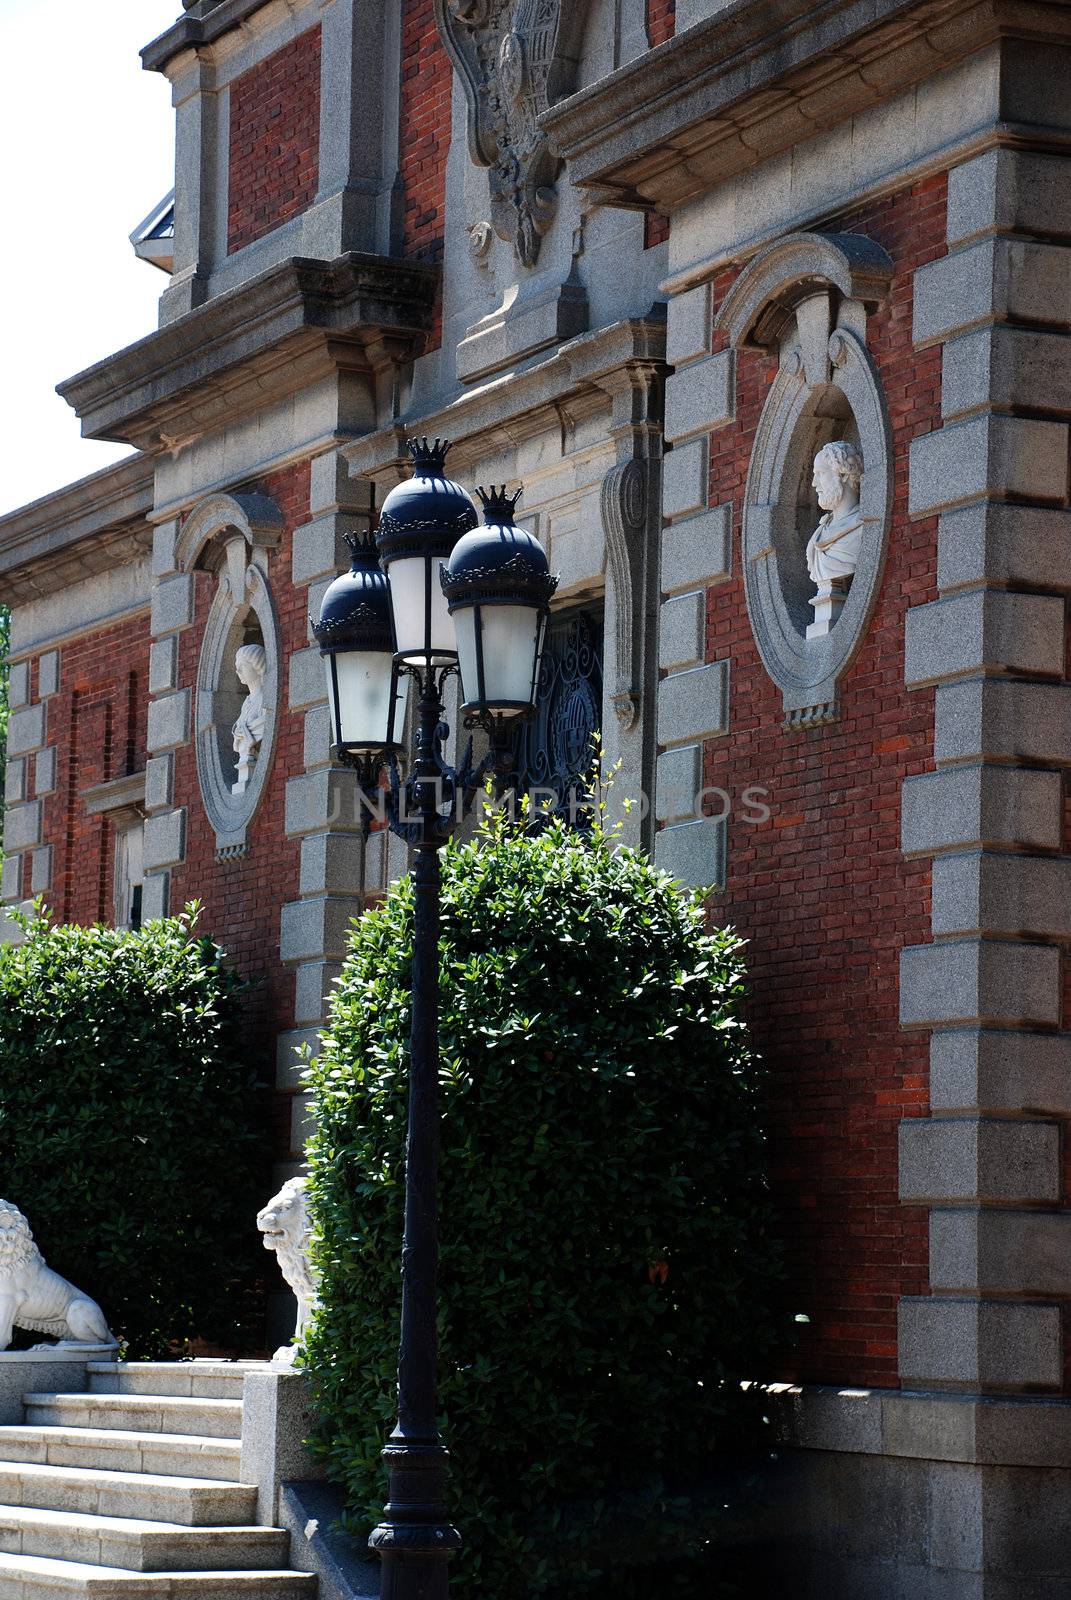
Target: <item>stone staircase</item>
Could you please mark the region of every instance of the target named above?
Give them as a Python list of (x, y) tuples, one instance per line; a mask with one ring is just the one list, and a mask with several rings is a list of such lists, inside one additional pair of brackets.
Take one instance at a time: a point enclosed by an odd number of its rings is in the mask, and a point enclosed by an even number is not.
[(66, 1596), (98, 1600), (316, 1600), (318, 1578), (288, 1570), (288, 1532), (256, 1525), (257, 1490), (239, 1481), (243, 1381), (250, 1364), (197, 1361), (184, 1363), (89, 1363), (89, 1392), (26, 1394), (24, 1425), (0, 1427), (0, 1600), (62, 1600)]

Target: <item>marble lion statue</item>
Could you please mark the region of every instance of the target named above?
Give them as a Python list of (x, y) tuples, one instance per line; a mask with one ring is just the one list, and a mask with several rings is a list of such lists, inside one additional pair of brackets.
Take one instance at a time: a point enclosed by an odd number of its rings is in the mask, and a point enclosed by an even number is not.
[(282, 1275), (297, 1299), (297, 1320), (293, 1342), (275, 1352), (275, 1363), (291, 1363), (303, 1339), (316, 1303), (318, 1284), (308, 1253), (311, 1228), (306, 1205), (306, 1180), (301, 1176), (287, 1181), (279, 1192), (258, 1214), (257, 1224), (264, 1237), (264, 1247), (276, 1253)]
[(0, 1199), (0, 1352), (9, 1348), (15, 1327), (51, 1335), (59, 1341), (58, 1345), (38, 1345), (34, 1349), (114, 1347), (119, 1343), (109, 1329), (104, 1314), (94, 1301), (46, 1265), (25, 1217), (13, 1204)]

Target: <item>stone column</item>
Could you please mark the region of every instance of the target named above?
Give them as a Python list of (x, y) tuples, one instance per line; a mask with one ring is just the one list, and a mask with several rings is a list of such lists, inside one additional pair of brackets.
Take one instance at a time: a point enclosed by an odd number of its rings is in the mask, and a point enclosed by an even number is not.
[[(295, 965), (295, 1029), (279, 1034), (276, 1087), (294, 1092), (291, 1149), (299, 1153), (309, 1132), (307, 1098), (301, 1091), (299, 1048), (306, 1045), (315, 1053), (333, 982), (341, 970), (349, 923), (363, 908), (364, 868), (359, 800), (354, 774), (332, 763), (324, 669), (318, 646), (312, 643), (289, 658), (289, 709), (305, 711), (304, 774), (287, 781), (285, 825), (287, 836), (301, 838), (300, 899), (282, 908), (280, 943), (282, 959)], [(325, 589), (350, 562), (344, 535), (367, 533), (372, 512), (372, 492), (369, 483), (349, 478), (345, 461), (333, 450), (314, 459), (311, 465), (310, 522), (294, 531), (292, 576), (295, 587), (307, 589), (309, 613), (316, 616)]]
[(711, 354), (711, 310), (709, 285), (703, 284), (669, 301), (666, 359), (676, 368), (665, 384), (665, 438), (672, 447), (663, 465), (663, 530), (661, 545), (656, 735), (658, 746), (654, 810), (661, 827), (654, 839), (656, 863), (688, 884), (702, 886), (725, 883), (726, 819), (703, 817), (696, 801), (703, 787), (703, 741), (728, 731), (729, 661), (705, 662), (707, 586), (730, 578), (732, 522), (730, 506), (709, 507), (709, 434), (735, 417), (735, 353)]
[[(611, 705), (615, 716), (604, 718), (602, 737), (607, 771), (621, 763), (610, 798), (611, 814), (622, 826), (622, 836), (630, 845), (652, 848), (654, 822), (641, 801), (652, 801), (654, 786), (656, 677), (654, 667), (658, 621), (658, 544), (661, 526), (662, 413), (664, 363), (660, 360), (631, 362), (600, 379), (600, 386), (612, 397), (611, 433), (618, 459), (603, 480), (600, 497), (602, 529), (606, 552), (606, 607), (604, 653), (604, 701)], [(630, 812), (622, 809), (625, 798), (635, 802)]]
[(212, 266), (226, 253), (227, 179), (229, 147), (229, 94), (217, 87), (214, 69), (190, 49), (175, 57), (166, 69), (176, 115), (176, 149), (174, 271), (160, 299), (159, 320), (162, 326), (205, 302)]
[(385, 146), (397, 125), (393, 80), (397, 73), (397, 41), (388, 38), (398, 27), (394, 9), (375, 0), (322, 0), (322, 64), (318, 194), (302, 222), (302, 254), (330, 260), (348, 250), (390, 252), (390, 196), (394, 175), (394, 149), (390, 150), (389, 172)]
[(915, 347), (943, 344), (942, 425), (910, 448), (910, 514), (938, 517), (938, 600), (908, 611), (904, 674), (908, 688), (936, 685), (934, 772), (906, 780), (903, 795), (903, 849), (933, 860), (932, 943), (903, 950), (900, 1020), (931, 1032), (931, 1116), (901, 1126), (900, 1191), (904, 1203), (930, 1207), (930, 1295), (900, 1301), (899, 1367), (904, 1387), (976, 1392), (1059, 1391), (1063, 1386), (1062, 1302), (1071, 1292), (1071, 1221), (1061, 1175), (1061, 1140), (1071, 1109), (1071, 1036), (1062, 1030), (1061, 968), (1071, 928), (1071, 868), (1063, 828), (1063, 770), (1071, 761), (1071, 686), (1065, 680), (1065, 597), (1071, 590), (1071, 517), (1068, 506), (1068, 419), (1071, 415), (1071, 249), (1047, 241), (1065, 230), (1071, 194), (1071, 159), (995, 148), (953, 169), (948, 186), (948, 255), (915, 273)]

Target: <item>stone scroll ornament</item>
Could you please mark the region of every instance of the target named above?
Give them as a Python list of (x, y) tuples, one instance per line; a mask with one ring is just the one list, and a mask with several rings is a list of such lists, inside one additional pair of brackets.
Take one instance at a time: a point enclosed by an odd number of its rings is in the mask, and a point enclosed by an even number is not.
[(556, 183), (561, 164), (538, 125), (538, 116), (573, 88), (588, 0), (434, 0), (438, 32), (465, 89), (468, 106), (469, 151), (473, 162), (488, 169), (492, 225), (496, 234), (511, 245), (520, 264), (535, 266), (543, 237), (557, 212)]
[(0, 1351), (8, 1350), (15, 1328), (48, 1334), (59, 1342), (55, 1345), (37, 1345), (33, 1350), (114, 1348), (118, 1343), (97, 1303), (46, 1265), (25, 1217), (14, 1205), (0, 1199)]

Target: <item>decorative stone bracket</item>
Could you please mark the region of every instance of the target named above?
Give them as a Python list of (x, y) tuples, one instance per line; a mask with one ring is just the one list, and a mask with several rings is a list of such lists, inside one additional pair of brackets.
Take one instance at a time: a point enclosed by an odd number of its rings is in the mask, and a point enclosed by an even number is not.
[(562, 163), (537, 123), (540, 114), (572, 90), (589, 0), (544, 0), (537, 6), (518, 6), (511, 0), (435, 0), (436, 25), (464, 88), (468, 105), (469, 154), (475, 164), (488, 168), (492, 226), (499, 237), (511, 244), (518, 261), (526, 267), (535, 266), (542, 240), (557, 212), (555, 183)]
[(611, 468), (604, 478), (601, 491), (601, 513), (606, 542), (607, 558), (615, 593), (615, 631), (617, 676), (610, 695), (617, 719), (627, 731), (635, 727), (640, 711), (639, 683), (642, 646), (644, 595), (642, 579), (642, 555), (648, 521), (648, 463), (641, 459), (629, 459)]

